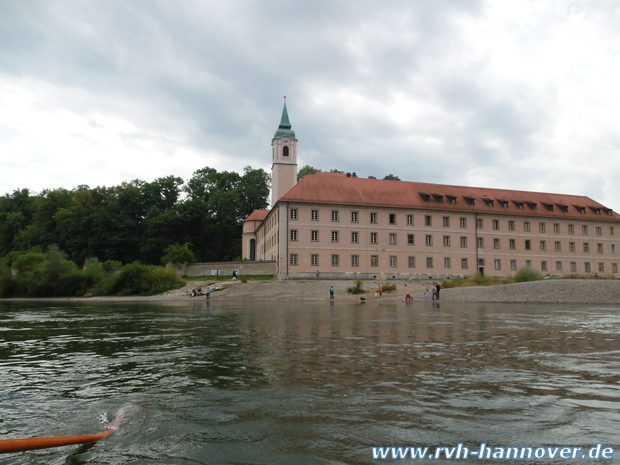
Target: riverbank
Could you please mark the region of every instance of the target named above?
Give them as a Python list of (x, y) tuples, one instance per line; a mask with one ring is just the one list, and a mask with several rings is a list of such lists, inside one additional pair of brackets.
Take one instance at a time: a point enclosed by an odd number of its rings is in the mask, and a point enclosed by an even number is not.
[[(416, 281), (394, 281), (398, 290), (391, 292), (384, 292), (382, 296), (377, 295), (376, 291), (381, 281), (364, 281), (365, 294), (351, 295), (345, 289), (353, 285), (353, 281), (336, 281), (310, 280), (306, 281), (252, 281), (245, 283), (238, 281), (192, 281), (182, 288), (153, 296), (138, 296), (40, 299), (2, 299), (10, 301), (39, 300), (68, 301), (153, 302), (175, 302), (205, 300), (204, 296), (191, 297), (191, 291), (195, 288), (205, 289), (209, 285), (214, 291), (211, 296), (212, 301), (229, 300), (268, 300), (279, 301), (286, 300), (325, 301), (329, 300), (329, 287), (333, 286), (335, 290), (335, 299), (339, 301), (359, 301), (361, 296), (368, 301), (401, 301), (408, 292), (412, 295), (415, 301), (430, 300), (430, 282)], [(440, 292), (440, 300), (446, 302), (517, 303), (564, 303), (587, 304), (620, 304), (620, 280), (566, 280), (558, 279), (484, 287), (466, 287), (445, 289)]]

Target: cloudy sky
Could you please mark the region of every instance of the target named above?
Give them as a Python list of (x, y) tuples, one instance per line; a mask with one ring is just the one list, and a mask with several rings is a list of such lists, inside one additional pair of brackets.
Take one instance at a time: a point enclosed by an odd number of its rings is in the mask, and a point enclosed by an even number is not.
[(148, 181), (171, 174), (188, 180), (194, 171), (207, 166), (241, 173), (246, 165), (271, 170), (271, 140), (279, 122), (284, 94), (298, 142), (299, 166), (356, 171), (360, 177), (396, 174), (403, 180), (587, 195), (620, 211), (620, 6), (617, 0), (347, 0), (317, 0), (310, 2), (283, 0), (66, 1), (0, 0), (0, 196), (22, 187), (38, 192), (46, 188), (111, 185), (138, 178)]

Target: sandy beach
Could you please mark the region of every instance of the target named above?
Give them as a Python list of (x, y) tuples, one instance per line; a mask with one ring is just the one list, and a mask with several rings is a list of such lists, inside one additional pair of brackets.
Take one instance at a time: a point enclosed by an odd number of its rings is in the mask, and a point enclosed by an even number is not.
[[(245, 283), (238, 281), (191, 281), (183, 288), (152, 296), (140, 296), (38, 299), (3, 299), (12, 301), (27, 300), (81, 301), (154, 302), (175, 302), (192, 301), (205, 298), (204, 296), (190, 297), (193, 288), (205, 289), (209, 285), (213, 290), (211, 300), (243, 301), (262, 300), (288, 300), (325, 301), (329, 300), (329, 287), (334, 286), (336, 301), (359, 301), (362, 296), (369, 302), (378, 300), (389, 301), (401, 301), (408, 292), (412, 295), (415, 301), (430, 300), (430, 292), (424, 292), (431, 287), (431, 282), (415, 281), (393, 281), (398, 286), (395, 291), (383, 293), (381, 297), (375, 293), (381, 281), (364, 281), (365, 293), (360, 295), (349, 294), (346, 289), (353, 285), (353, 281), (303, 280), (292, 281), (252, 281)], [(440, 300), (446, 302), (545, 303), (608, 304), (620, 304), (620, 280), (568, 280), (558, 279), (484, 287), (465, 287), (440, 290)]]

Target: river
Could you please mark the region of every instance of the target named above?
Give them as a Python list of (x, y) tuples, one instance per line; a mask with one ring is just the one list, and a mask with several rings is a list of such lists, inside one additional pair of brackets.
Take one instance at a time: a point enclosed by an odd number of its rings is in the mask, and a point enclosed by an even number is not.
[[(27, 302), (0, 302), (0, 439), (97, 433), (121, 411), (125, 413), (117, 433), (96, 443), (0, 455), (1, 464), (362, 464), (394, 462), (373, 459), (373, 447), (454, 447), (459, 443), (475, 452), (483, 442), (489, 447), (582, 447), (574, 463), (601, 463), (581, 456), (599, 443), (618, 452), (608, 463), (620, 463), (620, 308), (550, 305), (462, 304), (401, 303), (250, 302), (241, 303), (195, 300), (174, 304)], [(511, 458), (483, 461), (515, 464)], [(426, 463), (430, 460), (402, 460), (398, 463)], [(455, 462), (439, 458), (429, 461), (436, 464)], [(470, 456), (465, 462), (483, 462)], [(548, 463), (534, 459), (528, 463)]]

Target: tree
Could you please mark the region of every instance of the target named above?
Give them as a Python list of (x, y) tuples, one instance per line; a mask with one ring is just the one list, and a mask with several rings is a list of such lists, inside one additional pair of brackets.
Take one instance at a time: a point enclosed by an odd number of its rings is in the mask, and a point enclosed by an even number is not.
[(298, 171), (297, 175), (297, 179), (298, 183), (304, 176), (311, 174), (317, 174), (315, 173), (322, 171), (309, 165), (305, 165), (299, 170)]
[(165, 253), (161, 260), (164, 263), (186, 263), (195, 262), (196, 258), (190, 248), (192, 244), (186, 243), (182, 245), (175, 244), (171, 245), (166, 248)]
[(390, 174), (389, 174), (382, 179), (387, 180), (391, 180), (400, 181), (400, 178), (397, 176)]

